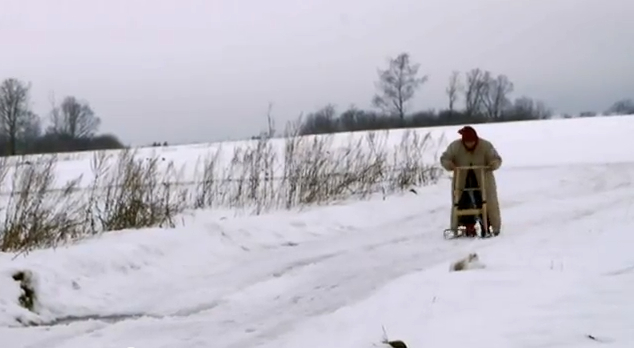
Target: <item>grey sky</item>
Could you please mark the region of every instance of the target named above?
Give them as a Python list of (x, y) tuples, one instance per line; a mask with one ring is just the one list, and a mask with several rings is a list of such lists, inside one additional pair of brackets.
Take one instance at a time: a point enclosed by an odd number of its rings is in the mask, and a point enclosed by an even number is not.
[(352, 104), (368, 108), (373, 94), (377, 68), (385, 66), (387, 58), (406, 50), (430, 78), (418, 93), (413, 108), (441, 108), (447, 104), (444, 92), (451, 70), (464, 71), (476, 67), (507, 74), (516, 86), (516, 95), (524, 94), (543, 100), (560, 111), (603, 110), (618, 98), (634, 97), (634, 0), (168, 0), (0, 0), (0, 78), (15, 77), (32, 83), (33, 108), (46, 118), (51, 92), (59, 99), (69, 94), (88, 100), (103, 121), (102, 131), (113, 132), (128, 143), (141, 144), (165, 140), (175, 143), (233, 139), (251, 135), (266, 128), (266, 108), (271, 101), (278, 125), (330, 102), (342, 109)]

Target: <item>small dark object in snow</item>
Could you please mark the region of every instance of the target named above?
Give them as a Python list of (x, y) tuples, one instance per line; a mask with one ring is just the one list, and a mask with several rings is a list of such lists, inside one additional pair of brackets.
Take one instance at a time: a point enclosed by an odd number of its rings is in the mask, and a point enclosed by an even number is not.
[(603, 337), (605, 338), (596, 337), (592, 335), (588, 334), (586, 337), (594, 341), (601, 343), (611, 343), (612, 341), (611, 339), (607, 338)]
[(388, 341), (387, 344), (394, 348), (407, 348), (407, 346), (403, 341), (397, 340), (395, 341)]
[(416, 194), (417, 194), (417, 191), (416, 190), (412, 188), (412, 189), (409, 190), (409, 192)]
[(19, 282), (20, 289), (22, 290), (22, 294), (19, 296), (18, 300), (21, 306), (26, 309), (30, 311), (34, 311), (34, 307), (37, 300), (37, 297), (33, 286), (33, 282), (32, 275), (30, 271), (18, 271), (12, 275), (13, 280)]
[(470, 269), (472, 265), (476, 266), (476, 268), (480, 268), (478, 266), (479, 261), (479, 257), (477, 253), (470, 253), (470, 254), (463, 258), (455, 262), (450, 265), (450, 271), (462, 271)]

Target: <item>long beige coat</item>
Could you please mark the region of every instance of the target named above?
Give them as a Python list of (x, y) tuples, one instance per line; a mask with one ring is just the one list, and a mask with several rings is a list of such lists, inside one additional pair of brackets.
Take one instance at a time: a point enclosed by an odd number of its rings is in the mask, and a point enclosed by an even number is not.
[[(502, 163), (502, 159), (493, 145), (487, 140), (480, 138), (477, 146), (472, 153), (465, 148), (460, 139), (453, 141), (447, 148), (441, 156), (440, 161), (443, 168), (449, 171), (453, 170), (453, 166), (491, 166), (491, 170), (485, 172), (486, 188), (487, 198), (486, 196), (489, 224), (494, 231), (499, 231), (501, 227), (501, 217), (497, 191), (497, 187), (493, 171), (498, 170)], [(466, 175), (461, 175), (461, 182), (457, 183), (459, 190), (465, 187)], [(453, 210), (452, 208), (451, 225), (451, 229), (455, 229), (459, 226), (454, 226)], [(475, 170), (478, 182), (482, 182), (480, 171)], [(452, 180), (452, 187), (456, 186), (455, 175)]]

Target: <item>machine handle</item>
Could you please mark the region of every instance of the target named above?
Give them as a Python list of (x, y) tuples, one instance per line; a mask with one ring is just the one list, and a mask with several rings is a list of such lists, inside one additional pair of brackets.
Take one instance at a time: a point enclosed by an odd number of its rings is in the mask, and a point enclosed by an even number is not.
[(454, 171), (464, 170), (479, 169), (489, 169), (492, 167), (488, 166), (456, 166), (458, 167), (454, 167)]

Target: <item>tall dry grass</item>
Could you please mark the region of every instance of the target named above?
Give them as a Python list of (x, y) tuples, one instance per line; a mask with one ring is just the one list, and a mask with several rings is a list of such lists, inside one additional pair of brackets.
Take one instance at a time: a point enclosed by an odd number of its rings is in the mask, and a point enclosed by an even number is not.
[(90, 185), (80, 187), (81, 176), (69, 181), (60, 189), (56, 182), (56, 164), (59, 158), (54, 155), (25, 159), (0, 159), (0, 184), (10, 187), (0, 203), (3, 214), (0, 218), (0, 250), (26, 252), (35, 248), (53, 247), (61, 243), (104, 232), (151, 227), (174, 227), (179, 214), (191, 209), (230, 208), (258, 214), (277, 209), (291, 209), (308, 205), (324, 204), (347, 199), (366, 199), (376, 194), (385, 195), (418, 186), (435, 183), (441, 177), (435, 154), (438, 145), (429, 134), (422, 136), (413, 130), (405, 130), (399, 144), (389, 145), (389, 131), (352, 134), (345, 144), (337, 144), (333, 135), (311, 136), (292, 136), (274, 140), (264, 138), (233, 149), (229, 161), (223, 161), (221, 147), (196, 161), (194, 180), (184, 180), (185, 167), (177, 168), (173, 162), (165, 162), (158, 156), (143, 158), (134, 150), (129, 149), (118, 152), (96, 152), (92, 154)]

